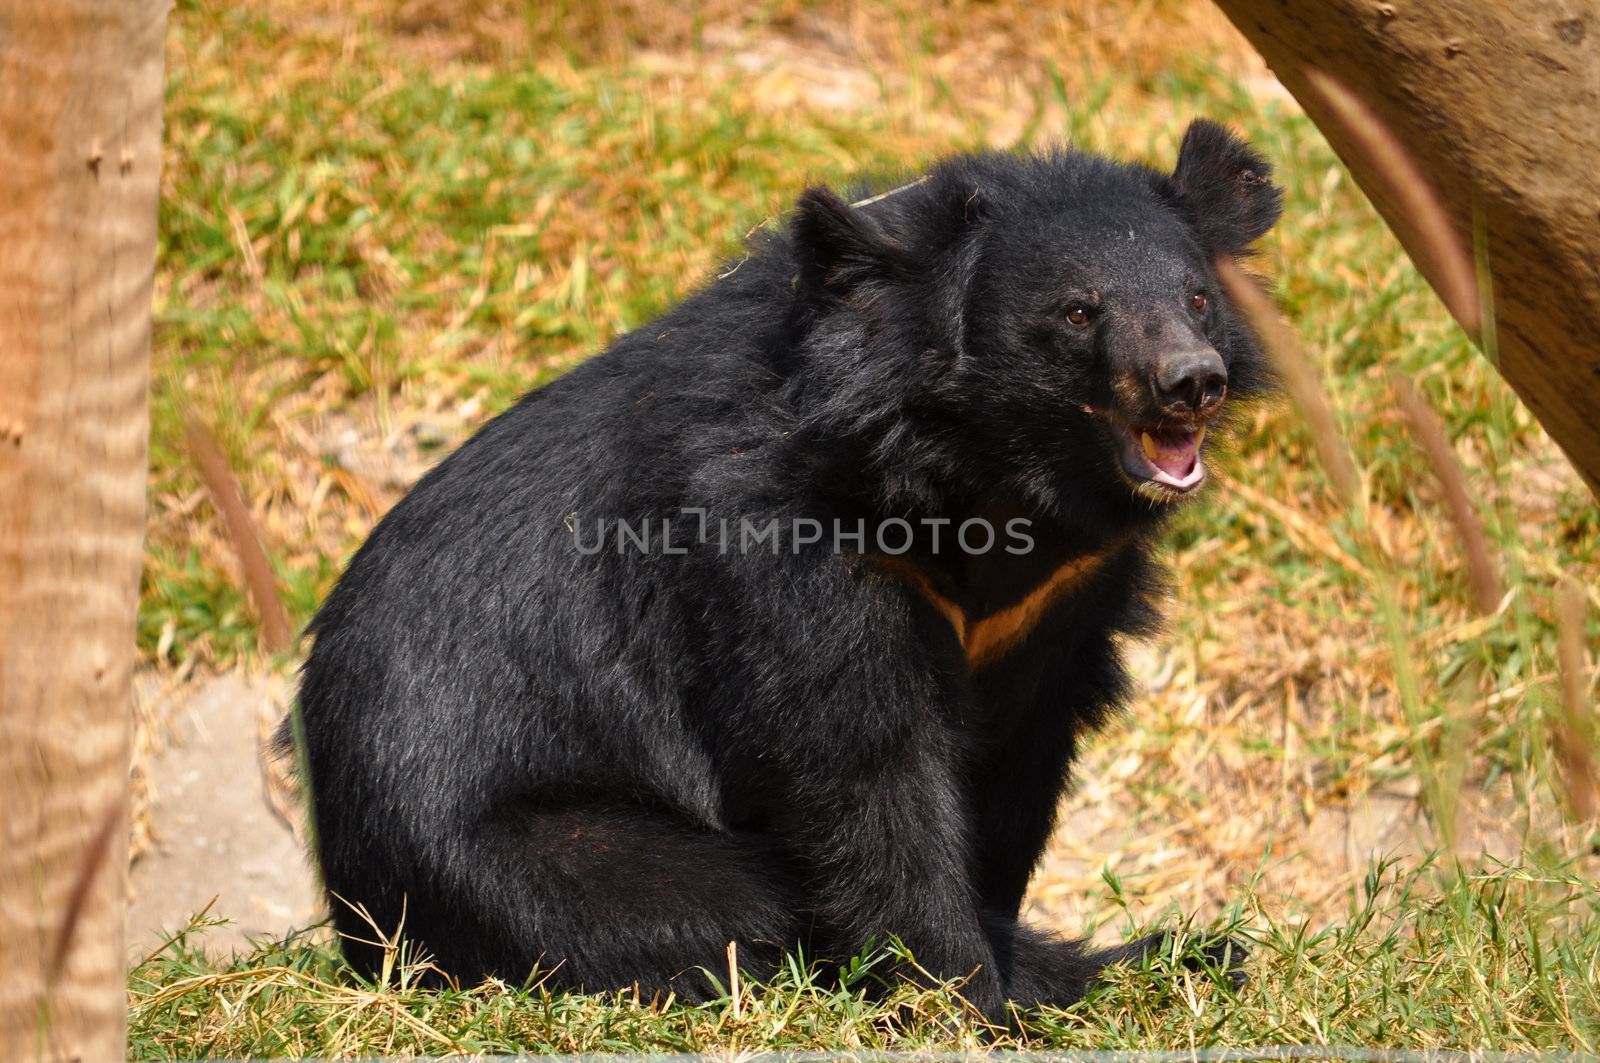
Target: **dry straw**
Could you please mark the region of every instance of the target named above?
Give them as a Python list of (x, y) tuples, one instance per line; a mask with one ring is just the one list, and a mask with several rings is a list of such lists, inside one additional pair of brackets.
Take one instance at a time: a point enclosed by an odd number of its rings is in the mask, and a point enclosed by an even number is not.
[(1398, 371), (1390, 371), (1389, 380), (1403, 415), (1422, 450), (1439, 485), (1451, 522), (1458, 534), (1466, 561), (1475, 607), (1480, 614), (1489, 615), (1497, 610), (1504, 593), (1501, 578), (1482, 523), (1472, 502), (1466, 476), (1440, 418), (1408, 377)]
[(1353, 506), (1362, 496), (1361, 480), (1347, 443), (1339, 428), (1327, 394), (1289, 325), (1284, 321), (1259, 283), (1242, 269), (1234, 258), (1220, 255), (1213, 264), (1230, 298), (1243, 314), (1260, 340), (1278, 375), (1309, 428), (1323, 465), (1341, 501)]
[(1592, 821), (1600, 810), (1600, 778), (1597, 774), (1593, 753), (1594, 731), (1594, 713), (1589, 701), (1587, 671), (1584, 660), (1584, 623), (1586, 607), (1586, 594), (1581, 584), (1569, 578), (1562, 581), (1557, 603), (1558, 641), (1557, 647), (1562, 696), (1561, 712), (1554, 729), (1556, 755), (1574, 818), (1580, 822)]
[(1474, 262), (1426, 175), (1392, 130), (1381, 121), (1366, 102), (1331, 75), (1309, 66), (1303, 73), (1313, 96), (1322, 104), (1323, 114), (1343, 135), (1344, 150), (1364, 165), (1374, 195), (1391, 206), (1392, 216), (1403, 220), (1416, 240), (1407, 247), (1449, 311), (1474, 341), (1479, 338), (1483, 321)]
[(99, 878), (114, 847), (113, 843), (126, 818), (123, 795), (117, 795), (110, 803), (85, 847), (65, 905), (47, 969), (46, 986), (52, 988), (57, 985), (67, 966), (74, 942), (93, 894), (92, 888)]
[(238, 481), (221, 449), (212, 436), (192, 414), (184, 418), (185, 438), (192, 460), (216, 508), (222, 516), (230, 541), (240, 565), (247, 591), (261, 620), (262, 644), (268, 652), (277, 653), (289, 648), (293, 639), (290, 623), (256, 524)]

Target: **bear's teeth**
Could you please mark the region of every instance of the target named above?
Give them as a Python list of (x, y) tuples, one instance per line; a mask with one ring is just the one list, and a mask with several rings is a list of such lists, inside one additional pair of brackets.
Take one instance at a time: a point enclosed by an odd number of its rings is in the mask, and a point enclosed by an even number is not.
[(1143, 449), (1147, 457), (1153, 462), (1157, 461), (1158, 450), (1157, 446), (1150, 432), (1146, 431), (1142, 433), (1142, 441)]
[(1206, 428), (1202, 426), (1197, 431), (1194, 440), (1194, 447), (1197, 452), (1205, 439)]

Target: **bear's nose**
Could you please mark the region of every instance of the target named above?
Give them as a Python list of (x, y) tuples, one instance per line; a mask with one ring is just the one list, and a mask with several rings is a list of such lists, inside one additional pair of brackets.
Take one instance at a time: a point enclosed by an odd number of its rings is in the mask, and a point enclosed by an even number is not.
[(1220, 403), (1226, 390), (1227, 376), (1225, 365), (1214, 350), (1207, 348), (1176, 353), (1162, 359), (1158, 365), (1155, 380), (1157, 399), (1163, 407), (1178, 412), (1204, 412)]

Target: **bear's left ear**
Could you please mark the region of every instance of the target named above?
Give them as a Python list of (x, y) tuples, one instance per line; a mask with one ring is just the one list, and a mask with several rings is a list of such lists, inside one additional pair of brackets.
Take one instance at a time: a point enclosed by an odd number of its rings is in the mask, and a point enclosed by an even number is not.
[(1214, 253), (1241, 254), (1276, 222), (1282, 210), (1282, 191), (1270, 181), (1271, 167), (1261, 155), (1219, 123), (1203, 119), (1192, 122), (1185, 133), (1171, 181), (1179, 205), (1203, 243)]
[(906, 264), (905, 250), (864, 212), (849, 205), (829, 189), (819, 186), (806, 190), (799, 199), (791, 225), (791, 232), (800, 266), (799, 283), (804, 290), (814, 295), (843, 296), (865, 282), (890, 278), (904, 271)]

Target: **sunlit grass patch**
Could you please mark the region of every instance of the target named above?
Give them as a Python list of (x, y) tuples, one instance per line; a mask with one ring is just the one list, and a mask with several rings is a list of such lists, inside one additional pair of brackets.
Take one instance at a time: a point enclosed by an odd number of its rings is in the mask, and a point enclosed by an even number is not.
[(791, 1050), (846, 1052), (1004, 1048), (1055, 1051), (1270, 1045), (1361, 1045), (1380, 1048), (1593, 1049), (1600, 1040), (1600, 895), (1592, 883), (1559, 874), (1536, 877), (1513, 871), (1483, 873), (1439, 892), (1429, 874), (1372, 867), (1340, 924), (1322, 930), (1270, 919), (1245, 896), (1227, 927), (1251, 942), (1250, 981), (1238, 988), (1212, 968), (1191, 966), (1199, 936), (1179, 936), (1172, 952), (1117, 968), (1079, 1006), (1021, 1012), (1010, 1030), (975, 1026), (956, 984), (935, 992), (887, 979), (884, 953), (868, 954), (848, 965), (842, 979), (797, 958), (767, 986), (741, 979), (736, 996), (727, 971), (705, 972), (722, 996), (703, 1006), (640, 999), (629, 993), (591, 996), (547, 993), (535, 973), (527, 985), (418, 989), (414, 970), (399, 963), (384, 982), (364, 983), (343, 969), (330, 945), (298, 940), (264, 944), (230, 962), (212, 962), (193, 949), (200, 932), (180, 940), (133, 971), (131, 1037), (134, 1058), (206, 1055), (233, 1057), (637, 1052), (726, 1054)]

